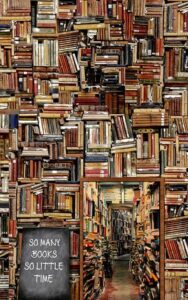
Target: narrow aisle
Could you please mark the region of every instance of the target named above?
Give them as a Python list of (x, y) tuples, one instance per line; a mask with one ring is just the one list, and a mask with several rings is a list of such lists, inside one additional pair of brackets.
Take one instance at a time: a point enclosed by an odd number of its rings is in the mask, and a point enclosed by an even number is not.
[(131, 273), (129, 271), (129, 261), (121, 260), (123, 261), (119, 260), (118, 261), (114, 261), (113, 266), (113, 277), (110, 279), (106, 279), (105, 282), (105, 288), (103, 292), (99, 298), (99, 300), (138, 300), (139, 298), (138, 294), (139, 290), (139, 288), (134, 282), (132, 279)]

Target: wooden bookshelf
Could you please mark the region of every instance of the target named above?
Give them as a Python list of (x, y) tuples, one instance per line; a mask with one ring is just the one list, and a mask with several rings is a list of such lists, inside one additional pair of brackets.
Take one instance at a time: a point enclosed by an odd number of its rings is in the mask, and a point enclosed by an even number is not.
[(187, 183), (179, 180), (178, 182), (170, 183), (166, 182), (165, 187), (166, 191), (165, 204), (165, 247), (166, 251), (165, 262), (165, 280), (167, 292), (170, 288), (172, 283), (173, 282), (177, 281), (177, 286), (173, 293), (171, 291), (171, 295), (175, 296), (180, 297), (184, 296), (185, 290), (183, 288), (186, 282), (187, 273), (186, 264), (187, 253), (186, 249), (187, 243), (187, 235), (186, 226), (188, 217), (186, 212), (187, 200)]

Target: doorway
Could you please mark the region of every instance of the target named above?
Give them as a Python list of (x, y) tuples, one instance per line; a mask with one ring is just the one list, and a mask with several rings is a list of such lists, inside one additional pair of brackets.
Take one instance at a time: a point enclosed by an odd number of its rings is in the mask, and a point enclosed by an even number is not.
[(118, 204), (111, 204), (108, 206), (109, 224), (108, 246), (104, 253), (104, 263), (103, 261), (104, 269), (105, 283), (104, 288), (99, 298), (100, 300), (111, 299), (126, 299), (137, 300), (139, 293), (139, 285), (133, 280), (133, 276), (131, 268), (131, 255), (135, 233), (134, 230), (134, 219), (133, 204), (120, 203)]
[(82, 299), (111, 300), (134, 300), (141, 299), (145, 300), (156, 299), (160, 299), (160, 270), (159, 261), (160, 245), (159, 241), (160, 233), (160, 182), (154, 180), (144, 181), (137, 181), (119, 182), (88, 181), (83, 183), (83, 196), (82, 209), (83, 213), (82, 236), (82, 251), (81, 272), (83, 283)]

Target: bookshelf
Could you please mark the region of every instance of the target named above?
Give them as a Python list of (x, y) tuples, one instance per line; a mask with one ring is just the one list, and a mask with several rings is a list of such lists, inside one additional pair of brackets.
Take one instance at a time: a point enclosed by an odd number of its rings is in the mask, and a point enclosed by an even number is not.
[(101, 201), (99, 194), (98, 187), (98, 183), (94, 182), (86, 182), (85, 185), (83, 193), (84, 193), (83, 204), (83, 232), (81, 232), (83, 239), (83, 251), (81, 255), (83, 255), (83, 266), (80, 267), (83, 268), (83, 292), (81, 289), (81, 298), (86, 299), (94, 296), (95, 298), (100, 295), (103, 288), (104, 280), (103, 259), (102, 240), (106, 237), (107, 223), (107, 208), (104, 202)]
[[(187, 183), (179, 179), (176, 183), (166, 178), (165, 183), (166, 192), (165, 203), (165, 250), (166, 254), (165, 259), (165, 276), (166, 294), (169, 290), (170, 295), (178, 297), (183, 299), (186, 295), (186, 289), (187, 267), (186, 269), (187, 261), (186, 263), (187, 255), (187, 236), (186, 232), (187, 216), (186, 210), (187, 202)], [(172, 289), (172, 285), (176, 282), (176, 288)]]
[(163, 130), (160, 142), (161, 151), (162, 175), (165, 179), (165, 287), (166, 291), (165, 298), (168, 292), (169, 297), (173, 297), (183, 299), (186, 297), (186, 279), (187, 275), (186, 266), (186, 235), (184, 229), (186, 225), (187, 179), (187, 170), (186, 131), (187, 108), (186, 59), (186, 49), (185, 45), (187, 37), (186, 22), (186, 2), (182, 1), (176, 2), (167, 1), (164, 10), (164, 16), (165, 20), (164, 27), (165, 70), (164, 77), (165, 87), (163, 93), (164, 107), (169, 115), (169, 123), (168, 130)]
[[(137, 281), (137, 279), (140, 283), (140, 294), (145, 297), (149, 297), (153, 299), (161, 297), (160, 292), (159, 277), (161, 264), (163, 263), (159, 257), (160, 253), (160, 246), (161, 241), (160, 228), (160, 214), (159, 207), (160, 199), (159, 186), (157, 182), (147, 183), (144, 182), (142, 189), (136, 193), (135, 205), (136, 211), (136, 238), (134, 242), (131, 254), (131, 262), (133, 278)], [(161, 285), (161, 278), (160, 283)]]
[[(25, 226), (70, 226), (70, 231), (75, 222), (79, 228), (78, 207), (78, 199), (80, 179), (84, 176), (94, 178), (135, 178), (139, 177), (168, 180), (173, 184), (179, 182), (186, 183), (187, 178), (188, 120), (187, 65), (188, 58), (187, 45), (187, 1), (160, 0), (130, 1), (57, 0), (39, 1), (35, 0), (5, 1), (0, 2), (0, 165), (3, 226), (7, 225), (9, 231), (11, 251), (16, 251), (15, 243), (18, 231)], [(165, 189), (167, 199), (165, 214), (176, 218), (181, 201), (176, 195), (173, 203), (169, 190)], [(71, 274), (72, 290), (77, 296), (79, 287), (79, 272)], [(151, 219), (158, 213), (155, 204), (151, 209)], [(14, 298), (14, 284), (7, 292)], [(64, 187), (71, 185), (67, 200)], [(78, 270), (78, 261), (73, 261), (74, 268)], [(161, 230), (161, 244), (164, 237)], [(15, 259), (11, 266), (16, 266)], [(79, 231), (75, 230), (74, 238)], [(46, 199), (49, 192), (50, 199)]]
[(113, 256), (118, 256), (122, 255), (126, 253), (129, 253), (132, 246), (132, 221), (133, 223), (132, 216), (132, 211), (127, 208), (113, 208), (112, 206), (111, 215), (111, 240), (110, 245), (116, 244), (117, 253)]

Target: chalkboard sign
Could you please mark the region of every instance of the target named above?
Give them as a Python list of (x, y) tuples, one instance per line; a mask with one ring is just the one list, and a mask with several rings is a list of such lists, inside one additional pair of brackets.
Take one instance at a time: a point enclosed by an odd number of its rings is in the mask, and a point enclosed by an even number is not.
[(69, 230), (64, 228), (63, 229), (57, 228), (36, 228), (34, 229), (25, 229), (23, 232), (22, 255), (21, 260), (20, 279), (19, 290), (19, 300), (68, 300), (70, 299), (69, 276)]

